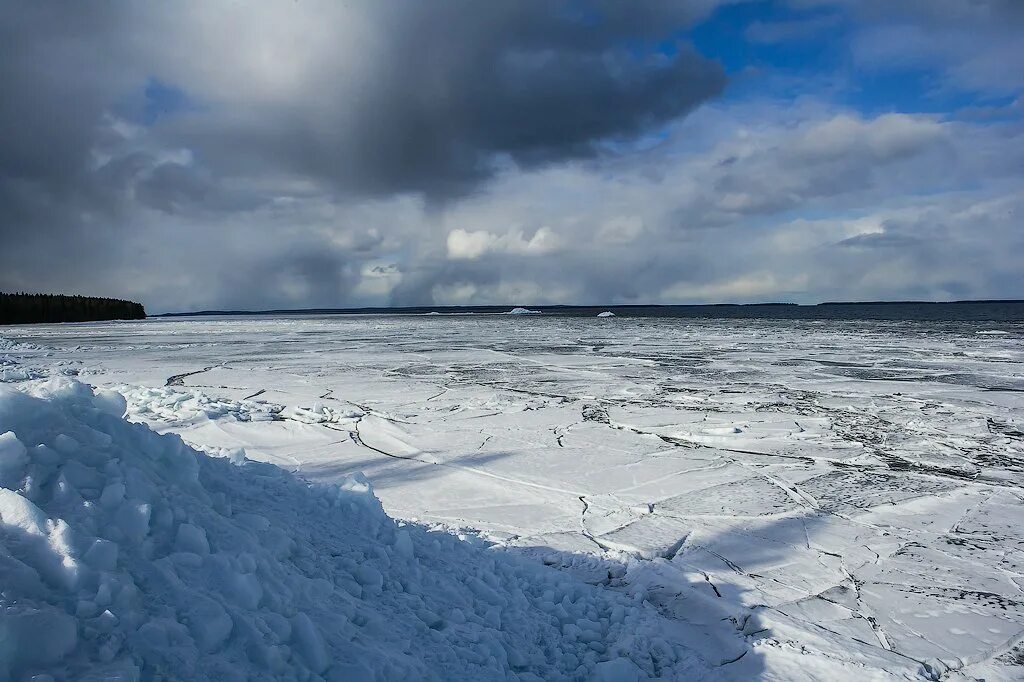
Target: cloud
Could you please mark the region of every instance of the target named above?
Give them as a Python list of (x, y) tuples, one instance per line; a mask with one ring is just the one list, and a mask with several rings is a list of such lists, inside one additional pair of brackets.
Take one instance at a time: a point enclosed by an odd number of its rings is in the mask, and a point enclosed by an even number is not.
[(940, 123), (930, 117), (901, 114), (885, 114), (872, 119), (865, 119), (847, 114), (840, 114), (820, 123), (810, 126), (795, 137), (789, 151), (800, 160), (813, 163), (847, 159), (852, 155), (868, 160), (875, 164), (882, 164), (923, 151), (941, 139), (947, 132)]
[(1024, 63), (1024, 46), (1019, 38), (1024, 25), (1024, 5), (1017, 0), (907, 0), (897, 3), (881, 0), (812, 0), (816, 6), (829, 5), (844, 9), (857, 23), (850, 45), (850, 52), (857, 65), (875, 73), (919, 69), (935, 69), (938, 73), (937, 86), (944, 89), (973, 91), (996, 95), (1016, 93), (1024, 86), (1024, 72), (1009, 65)]
[(746, 129), (718, 146), (716, 153), (705, 158), (709, 165), (700, 171), (704, 182), (693, 187), (694, 196), (678, 219), (685, 225), (726, 225), (750, 216), (779, 214), (801, 208), (815, 208), (826, 205), (835, 210), (859, 205), (871, 198), (891, 194), (895, 189), (879, 181), (914, 163), (916, 188), (939, 187), (950, 180), (948, 168), (955, 160), (955, 152), (949, 141), (954, 128), (923, 115), (887, 114), (868, 119), (846, 111), (834, 113), (808, 111), (796, 125), (783, 122), (754, 130)]
[(563, 245), (557, 235), (546, 226), (540, 228), (527, 240), (522, 230), (514, 229), (502, 234), (494, 234), (484, 230), (474, 231), (467, 231), (460, 228), (449, 232), (447, 238), (447, 250), (449, 258), (474, 260), (488, 253), (502, 254), (537, 255), (550, 254), (561, 249)]
[[(0, 89), (0, 203), (0, 287), (140, 295), (158, 306), (299, 304), (336, 305), (375, 289), (351, 284), (368, 261), (416, 259), (411, 250), (444, 251), (444, 240), (425, 246), (414, 232), (432, 219), (416, 214), (416, 228), (373, 212), (380, 203), (404, 207), (425, 197), (434, 211), (473, 193), (497, 173), (597, 158), (609, 151), (608, 140), (628, 141), (685, 115), (723, 90), (723, 69), (675, 37), (712, 11), (717, 1), (651, 2), (633, 8), (608, 0), (551, 3), (538, 1), (395, 3), (273, 0), (248, 7), (200, 2), (167, 4), (109, 3), (59, 8), (16, 2), (0, 6)], [(232, 272), (221, 277), (177, 278), (178, 271), (198, 269), (212, 249)], [(523, 246), (513, 236), (497, 237), (494, 247), (512, 253), (553, 247), (534, 231)], [(367, 240), (362, 220), (369, 210), (377, 237)], [(114, 270), (134, 272), (134, 280), (105, 274)]]
[(711, 301), (724, 303), (771, 302), (771, 297), (778, 296), (786, 300), (805, 290), (809, 281), (808, 275), (803, 273), (794, 274), (782, 280), (777, 273), (769, 271), (758, 271), (736, 275), (731, 278), (716, 282), (699, 284), (685, 281), (671, 285), (657, 295), (659, 299), (685, 303)]
[(618, 246), (631, 243), (640, 238), (645, 228), (643, 220), (638, 216), (623, 216), (614, 217), (603, 222), (595, 235), (597, 243), (610, 246)]
[[(659, 155), (504, 175), (471, 200), (447, 210), (438, 225), (472, 221), (474, 225), (521, 225), (523, 235), (549, 224), (569, 247), (554, 253), (526, 255), (522, 236), (510, 250), (495, 227), (459, 234), (458, 252), (471, 258), (452, 259), (452, 230), (446, 231), (443, 259), (425, 254), (393, 296), (394, 303), (507, 303), (502, 294), (511, 283), (541, 282), (537, 302), (678, 302), (908, 298), (997, 297), (1020, 295), (1020, 266), (1004, 255), (1008, 244), (1021, 244), (1016, 207), (1024, 196), (1024, 180), (1012, 165), (1024, 161), (1021, 133), (1013, 124), (1001, 127), (941, 121), (931, 116), (883, 115), (869, 118), (812, 104), (800, 109), (767, 103), (755, 108), (745, 104), (705, 108), (681, 124)], [(719, 142), (706, 149), (689, 149), (694, 129)], [(993, 161), (1002, 148), (1002, 164)]]
[[(717, 2), (503, 2), (271, 2), (244, 8), (222, 3), (72, 5), (58, 10), (30, 2), (0, 5), (0, 127), (0, 289), (51, 290), (139, 298), (152, 310), (464, 303), (630, 303), (732, 300), (1024, 296), (1020, 260), (1024, 146), (1019, 107), (983, 100), (971, 115), (859, 111), (831, 88), (792, 97), (748, 69), (736, 77), (747, 88), (719, 97), (726, 80), (721, 68), (678, 38), (715, 9)], [(746, 31), (760, 45), (786, 46), (833, 21), (838, 51), (874, 74), (902, 68), (938, 70), (945, 88), (986, 88), (991, 94), (1014, 89), (1016, 4), (995, 2), (800, 0), (812, 20), (767, 19)], [(829, 72), (814, 72), (802, 86), (833, 79)], [(902, 44), (888, 26), (912, 27)]]
[(159, 122), (159, 134), (179, 145), (198, 149), (215, 174), (294, 173), (317, 179), (339, 194), (354, 195), (423, 192), (438, 199), (465, 193), (506, 163), (530, 166), (595, 155), (604, 139), (635, 136), (684, 114), (721, 91), (726, 80), (720, 67), (681, 43), (668, 52), (655, 48), (711, 9), (714, 3), (653, 2), (627, 8), (619, 3), (476, 2), (464, 0), (441, 3), (268, 2), (240, 10), (200, 3), (134, 12), (132, 32), (153, 35), (153, 45), (136, 56), (159, 81), (172, 84), (202, 105)]
[(827, 32), (839, 26), (842, 22), (842, 17), (838, 14), (828, 14), (786, 21), (756, 21), (751, 23), (745, 31), (745, 37), (753, 43), (770, 44), (778, 44), (819, 39), (823, 32)]

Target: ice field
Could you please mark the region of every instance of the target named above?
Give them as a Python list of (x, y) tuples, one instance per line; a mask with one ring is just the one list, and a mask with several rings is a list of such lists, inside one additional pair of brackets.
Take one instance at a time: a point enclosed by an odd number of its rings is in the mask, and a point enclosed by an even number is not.
[[(0, 386), (39, 396), (47, 380), (65, 376), (124, 396), (128, 417), (215, 456), (271, 463), (316, 484), (352, 485), (361, 471), (389, 517), (469, 537), (469, 545), (516, 565), (502, 574), (530, 582), (524, 566), (549, 566), (541, 582), (558, 573), (594, 594), (606, 624), (594, 662), (575, 650), (563, 663), (523, 663), (520, 679), (548, 670), (621, 679), (640, 673), (685, 679), (1023, 679), (1024, 671), (1024, 323), (802, 321), (560, 317), (541, 314), (150, 319), (145, 321), (0, 328)], [(594, 667), (613, 650), (608, 615), (617, 605), (644, 635), (663, 626), (675, 667), (644, 669), (659, 645), (643, 639), (636, 671)], [(314, 636), (303, 661), (324, 656)], [(387, 674), (416, 675), (397, 663)], [(0, 410), (0, 433), (12, 430)], [(486, 658), (475, 678), (488, 678)]]

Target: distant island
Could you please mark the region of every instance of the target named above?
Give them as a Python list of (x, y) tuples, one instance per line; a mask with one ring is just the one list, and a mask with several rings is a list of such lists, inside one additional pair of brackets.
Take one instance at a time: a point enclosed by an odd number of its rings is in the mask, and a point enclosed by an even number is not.
[(71, 295), (12, 293), (0, 293), (0, 324), (17, 324), (146, 319), (146, 313), (142, 304), (127, 300)]

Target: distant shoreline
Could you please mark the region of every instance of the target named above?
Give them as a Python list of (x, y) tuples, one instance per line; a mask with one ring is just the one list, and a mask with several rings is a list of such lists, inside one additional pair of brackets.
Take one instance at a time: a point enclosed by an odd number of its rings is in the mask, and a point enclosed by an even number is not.
[[(832, 301), (813, 304), (779, 303), (718, 304), (586, 305), (532, 305), (523, 307), (551, 315), (571, 317), (593, 317), (604, 311), (611, 311), (618, 317), (649, 317), (658, 318), (675, 317), (817, 319), (850, 319), (1024, 321), (1024, 299), (999, 299), (942, 302), (926, 301)], [(394, 307), (326, 308), (255, 310), (211, 310), (164, 313), (148, 316), (152, 318), (178, 317), (320, 315), (427, 315), (434, 312), (443, 315), (477, 314), (490, 315), (507, 313), (517, 305), (480, 305), (476, 306), (416, 306)]]
[(146, 319), (147, 315), (142, 304), (129, 300), (75, 295), (18, 292), (13, 293), (0, 292), (0, 325), (18, 325), (27, 324)]

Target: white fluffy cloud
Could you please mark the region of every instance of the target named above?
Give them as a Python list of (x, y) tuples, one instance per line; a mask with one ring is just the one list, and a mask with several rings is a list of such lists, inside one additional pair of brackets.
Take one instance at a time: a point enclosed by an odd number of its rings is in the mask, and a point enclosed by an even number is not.
[(449, 258), (475, 260), (486, 254), (546, 255), (560, 250), (563, 246), (558, 236), (545, 226), (538, 228), (528, 239), (521, 229), (513, 229), (500, 235), (485, 230), (469, 231), (459, 228), (447, 233), (447, 251)]

